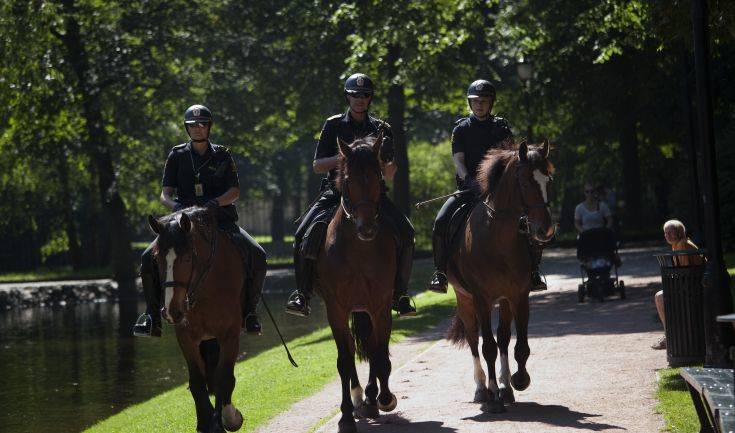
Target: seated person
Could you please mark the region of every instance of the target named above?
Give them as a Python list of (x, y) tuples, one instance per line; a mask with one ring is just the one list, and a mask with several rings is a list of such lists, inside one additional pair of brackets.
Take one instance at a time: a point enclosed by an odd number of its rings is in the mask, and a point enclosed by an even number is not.
[[(682, 222), (678, 220), (673, 219), (666, 222), (663, 227), (665, 239), (669, 245), (671, 245), (672, 251), (695, 250), (699, 248), (686, 236), (686, 229)], [(673, 256), (673, 262), (674, 266), (695, 266), (704, 264), (704, 259), (701, 255), (695, 254), (689, 255)], [(654, 298), (657, 311), (665, 330), (665, 317), (664, 308), (663, 289), (656, 293)], [(665, 335), (652, 347), (657, 350), (666, 349)]]

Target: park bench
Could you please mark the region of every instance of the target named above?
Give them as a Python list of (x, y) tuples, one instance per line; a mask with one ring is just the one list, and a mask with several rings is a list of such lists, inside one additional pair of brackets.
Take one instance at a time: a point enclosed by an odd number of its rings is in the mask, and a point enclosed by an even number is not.
[(690, 368), (682, 368), (680, 374), (687, 384), (701, 425), (700, 433), (735, 433), (735, 402), (733, 369), (688, 367)]

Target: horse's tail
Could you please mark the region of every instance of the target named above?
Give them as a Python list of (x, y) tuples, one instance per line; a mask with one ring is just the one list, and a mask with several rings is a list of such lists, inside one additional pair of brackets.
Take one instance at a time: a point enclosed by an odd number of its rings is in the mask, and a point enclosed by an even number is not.
[(451, 325), (446, 335), (446, 339), (450, 340), (452, 344), (461, 347), (466, 344), (466, 334), (464, 325), (462, 321), (459, 316), (455, 314)]
[(351, 331), (355, 341), (356, 353), (359, 360), (364, 360), (368, 358), (367, 345), (368, 341), (373, 329), (370, 317), (366, 312), (353, 312), (352, 315)]

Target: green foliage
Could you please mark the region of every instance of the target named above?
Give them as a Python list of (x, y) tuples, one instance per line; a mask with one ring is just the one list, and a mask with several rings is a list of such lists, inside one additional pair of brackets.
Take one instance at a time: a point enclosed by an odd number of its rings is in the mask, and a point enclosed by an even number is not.
[[(437, 144), (433, 144), (426, 142), (412, 142), (409, 147), (409, 159), (415, 168), (411, 173), (411, 195), (417, 202), (448, 194), (457, 189), (454, 180), (454, 168), (451, 155), (451, 145), (449, 141), (443, 141)], [(431, 235), (434, 220), (444, 201), (437, 201), (413, 212), (411, 219), (416, 232), (416, 249), (431, 251)]]

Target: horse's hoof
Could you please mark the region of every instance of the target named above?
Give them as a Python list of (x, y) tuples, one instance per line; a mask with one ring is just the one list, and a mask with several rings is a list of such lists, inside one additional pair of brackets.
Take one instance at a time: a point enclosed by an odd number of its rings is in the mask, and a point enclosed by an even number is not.
[(511, 404), (515, 402), (514, 394), (512, 388), (500, 388), (499, 391), (499, 398), (506, 404)]
[(373, 419), (379, 417), (379, 412), (378, 407), (376, 403), (371, 404), (366, 401), (354, 407), (353, 416), (357, 418), (366, 418)]
[(389, 403), (385, 405), (381, 403), (380, 398), (378, 398), (378, 407), (381, 411), (386, 412), (390, 412), (394, 410), (396, 408), (397, 404), (397, 399), (395, 395), (391, 393), (390, 395), (391, 399)]
[(487, 389), (482, 388), (484, 389), (478, 389), (476, 390), (474, 395), (473, 402), (478, 403), (483, 403), (487, 401), (488, 400)]
[(502, 413), (506, 412), (506, 410), (502, 401), (503, 400), (493, 400), (488, 402), (483, 405), (483, 409), (491, 413)]
[(350, 419), (352, 420), (344, 421), (339, 421), (338, 426), (338, 433), (357, 433), (357, 428), (354, 419)]
[(527, 389), (530, 384), (530, 377), (528, 373), (524, 371), (518, 371), (511, 376), (511, 383), (514, 389), (521, 391)]
[(234, 432), (238, 430), (242, 427), (243, 421), (243, 417), (240, 411), (230, 404), (223, 408), (222, 413), (222, 424), (225, 430), (230, 432)]

